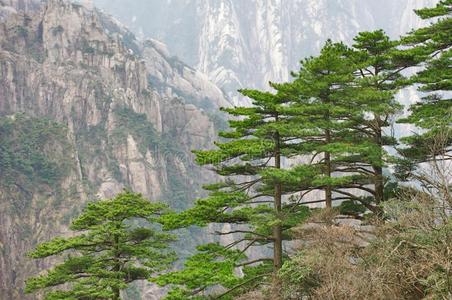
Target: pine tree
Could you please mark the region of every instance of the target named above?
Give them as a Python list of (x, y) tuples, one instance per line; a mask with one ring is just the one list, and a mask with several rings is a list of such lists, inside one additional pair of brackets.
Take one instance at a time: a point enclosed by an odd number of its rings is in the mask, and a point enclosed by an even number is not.
[(451, 64), (452, 56), (452, 21), (450, 17), (452, 10), (452, 0), (442, 0), (434, 8), (426, 8), (415, 11), (418, 16), (425, 20), (433, 20), (429, 26), (414, 30), (402, 39), (402, 43), (407, 47), (411, 47), (406, 51), (415, 53), (421, 59), (420, 70), (411, 79), (411, 83), (419, 85), (419, 91), (428, 94), (419, 102), (410, 107), (411, 114), (406, 118), (399, 121), (403, 123), (411, 123), (422, 129), (420, 133), (407, 137), (402, 140), (407, 146), (398, 150), (406, 159), (401, 166), (402, 175), (408, 176), (418, 163), (424, 162), (439, 156), (448, 160), (452, 159), (451, 149), (452, 143), (452, 100), (449, 95), (452, 88)]
[(173, 253), (168, 250), (168, 243), (174, 240), (173, 236), (159, 231), (153, 224), (167, 209), (164, 204), (149, 202), (140, 195), (125, 191), (112, 199), (90, 202), (80, 216), (71, 223), (70, 228), (80, 234), (67, 238), (57, 237), (50, 241), (38, 245), (35, 250), (29, 253), (30, 257), (37, 259), (58, 255), (64, 257), (63, 262), (50, 269), (44, 274), (28, 279), (26, 283), (26, 292), (31, 293), (42, 289), (46, 290), (45, 299), (120, 299), (120, 291), (126, 288), (131, 282), (150, 278), (154, 272), (165, 269), (175, 258)]
[[(297, 154), (297, 138), (299, 127), (282, 113), (288, 101), (282, 94), (243, 89), (241, 93), (253, 100), (253, 107), (239, 107), (222, 109), (233, 117), (229, 122), (231, 130), (219, 133), (226, 141), (216, 143), (217, 150), (195, 151), (199, 165), (211, 165), (216, 173), (224, 177), (224, 181), (204, 187), (211, 192), (207, 198), (198, 200), (194, 207), (179, 214), (165, 217), (163, 221), (166, 228), (171, 229), (193, 225), (204, 226), (211, 224), (221, 224), (226, 230), (215, 232), (231, 241), (228, 245), (213, 244), (203, 245), (198, 248), (199, 252), (187, 260), (184, 269), (160, 276), (156, 281), (162, 285), (171, 284), (180, 286), (169, 293), (168, 299), (184, 299), (194, 297), (212, 286), (221, 285), (227, 289), (225, 297), (274, 278), (284, 261), (283, 241), (291, 238), (290, 229), (306, 217), (309, 211), (307, 207), (283, 202), (283, 195), (293, 192), (294, 187), (301, 191), (303, 183), (312, 179), (309, 167), (300, 167), (289, 170), (282, 169), (282, 160)], [(263, 257), (253, 260), (246, 259), (246, 251), (252, 247), (271, 244), (272, 257)], [(243, 277), (236, 275), (238, 268), (242, 268)]]
[(340, 200), (358, 201), (372, 211), (378, 209), (365, 197), (360, 197), (350, 192), (350, 189), (360, 189), (368, 193), (374, 193), (368, 186), (371, 182), (371, 174), (368, 170), (369, 161), (375, 160), (378, 153), (378, 147), (371, 142), (368, 137), (356, 128), (358, 121), (362, 122), (365, 117), (365, 110), (361, 105), (357, 105), (354, 93), (356, 86), (354, 73), (356, 69), (351, 50), (342, 43), (334, 43), (328, 41), (318, 57), (312, 57), (302, 61), (300, 71), (293, 74), (296, 78), (293, 82), (277, 86), (278, 91), (290, 95), (292, 102), (286, 109), (285, 113), (293, 116), (295, 122), (304, 127), (304, 131), (298, 137), (300, 141), (298, 148), (298, 154), (312, 157), (311, 166), (316, 166), (320, 172), (310, 184), (309, 192), (324, 190), (325, 198), (314, 202), (326, 202), (326, 206), (331, 208), (333, 201)]
[(400, 73), (417, 62), (412, 54), (397, 50), (399, 42), (390, 40), (383, 30), (378, 30), (371, 32), (361, 32), (354, 39), (353, 51), (351, 57), (355, 66), (356, 86), (350, 90), (350, 100), (364, 112), (356, 120), (354, 129), (363, 134), (363, 139), (367, 139), (368, 143), (372, 144), (376, 152), (363, 160), (364, 165), (356, 171), (370, 175), (374, 188), (370, 192), (372, 199), (377, 205), (384, 200), (385, 179), (383, 173), (383, 169), (389, 163), (390, 158), (384, 148), (386, 146), (393, 146), (397, 145), (397, 140), (387, 132), (389, 127), (397, 112), (401, 111), (402, 107), (395, 99), (395, 94), (408, 83)]
[(352, 70), (350, 62), (344, 57), (349, 50), (344, 44), (337, 44), (327, 41), (319, 56), (304, 60), (301, 64), (301, 68), (294, 81), (292, 88), (298, 99), (290, 108), (299, 117), (299, 121), (313, 129), (307, 135), (299, 137), (303, 140), (302, 147), (306, 154), (311, 154), (315, 157), (323, 154), (323, 159), (316, 163), (321, 167), (325, 181), (319, 183), (324, 189), (326, 207), (332, 208), (333, 196), (332, 191), (339, 185), (345, 182), (338, 176), (332, 177), (341, 159), (341, 155), (346, 152), (349, 145), (346, 140), (350, 137), (347, 133), (347, 122), (349, 115), (355, 113), (354, 109), (349, 110), (343, 108), (347, 105), (343, 100), (345, 86), (352, 81)]

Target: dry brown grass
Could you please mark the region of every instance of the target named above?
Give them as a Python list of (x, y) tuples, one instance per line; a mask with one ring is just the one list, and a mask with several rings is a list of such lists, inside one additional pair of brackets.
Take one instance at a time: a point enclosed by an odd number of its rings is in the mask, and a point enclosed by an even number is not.
[(298, 254), (293, 257), (291, 262), (283, 268), (281, 275), (283, 286), (281, 297), (287, 299), (452, 299), (452, 220), (438, 200), (429, 193), (408, 189), (399, 195), (399, 199), (388, 202), (385, 206), (385, 211), (390, 218), (387, 223), (376, 226), (337, 225), (336, 216), (332, 211), (324, 211), (312, 217), (309, 223), (297, 228), (296, 235), (303, 241), (300, 245)]

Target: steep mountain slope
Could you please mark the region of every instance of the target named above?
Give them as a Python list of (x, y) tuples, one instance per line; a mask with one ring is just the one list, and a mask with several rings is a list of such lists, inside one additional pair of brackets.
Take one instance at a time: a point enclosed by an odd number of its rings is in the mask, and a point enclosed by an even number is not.
[(18, 12), (16, 11), (20, 11), (25, 13), (32, 12), (39, 8), (43, 1), (44, 0), (4, 0), (0, 1), (0, 19), (4, 18), (12, 14), (14, 14)]
[(156, 38), (168, 44), (170, 51), (204, 73), (233, 98), (236, 103), (244, 100), (237, 97), (236, 90), (241, 87), (265, 88), (268, 81), (283, 81), (289, 79), (289, 71), (298, 69), (298, 61), (305, 56), (317, 53), (327, 38), (349, 42), (357, 32), (382, 28), (393, 37), (397, 37), (412, 28), (418, 26), (419, 20), (413, 13), (413, 9), (434, 4), (438, 0), (406, 0), (402, 1), (386, 0), (379, 1), (369, 0), (339, 0), (335, 1), (325, 0), (249, 0), (245, 1), (233, 0), (136, 0), (132, 1), (112, 0), (93, 0), (96, 4), (115, 16), (141, 36)]
[(96, 11), (61, 0), (37, 1), (0, 1), (1, 14), (0, 33), (0, 173), (0, 299), (35, 299), (23, 295), (24, 279), (49, 263), (36, 263), (24, 256), (37, 242), (66, 232), (68, 223), (86, 202), (97, 197), (110, 197), (123, 188), (130, 188), (154, 200), (164, 200), (177, 209), (187, 206), (189, 201), (201, 193), (200, 185), (212, 175), (194, 165), (190, 150), (210, 147), (215, 136), (216, 126), (222, 126), (221, 119), (214, 113), (219, 106), (229, 105), (220, 90), (199, 73), (169, 55), (154, 40), (142, 45), (135, 40), (133, 35), (114, 21)]

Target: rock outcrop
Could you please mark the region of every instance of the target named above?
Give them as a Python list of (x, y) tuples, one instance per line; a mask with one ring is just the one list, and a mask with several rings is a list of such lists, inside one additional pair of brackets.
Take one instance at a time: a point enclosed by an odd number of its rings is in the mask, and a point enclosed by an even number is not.
[[(36, 243), (66, 232), (70, 219), (77, 214), (87, 201), (111, 196), (125, 188), (140, 192), (153, 201), (163, 200), (178, 210), (190, 205), (190, 201), (203, 193), (200, 186), (212, 175), (194, 165), (191, 149), (211, 147), (220, 118), (214, 111), (220, 106), (229, 105), (222, 92), (203, 76), (163, 51), (162, 46), (153, 40), (141, 45), (132, 34), (114, 20), (89, 7), (60, 0), (50, 0), (45, 3), (30, 0), (0, 1), (0, 138), (8, 137), (6, 145), (2, 139), (0, 165), (9, 167), (0, 172), (0, 299), (35, 299), (23, 294), (24, 280), (49, 264), (49, 260), (37, 263), (27, 258), (26, 254)], [(38, 149), (39, 155), (30, 157), (31, 149)], [(30, 141), (30, 145), (23, 145), (21, 137)], [(44, 125), (52, 121), (52, 131)]]

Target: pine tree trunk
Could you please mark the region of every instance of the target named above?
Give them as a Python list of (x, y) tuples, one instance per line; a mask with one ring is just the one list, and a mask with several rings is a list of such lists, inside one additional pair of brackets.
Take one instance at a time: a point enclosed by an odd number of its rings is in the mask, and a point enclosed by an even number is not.
[[(326, 185), (325, 190), (325, 199), (326, 207), (328, 208), (332, 208), (332, 189), (331, 185)], [(325, 152), (325, 156), (324, 156), (326, 168), (326, 173), (325, 175), (329, 178), (331, 177), (332, 171), (331, 160), (331, 156), (329, 152)], [(331, 134), (329, 129), (328, 128), (325, 132), (326, 141), (327, 145), (331, 143)]]
[(383, 172), (382, 167), (378, 166), (376, 166), (375, 168), (374, 166), (375, 178), (374, 182), (375, 186), (375, 200), (376, 204), (380, 204), (383, 200), (384, 194), (384, 185)]
[[(381, 127), (383, 123), (380, 116), (377, 114), (375, 114), (374, 117), (376, 121), (376, 128), (377, 128), (376, 132), (375, 141), (379, 148), (379, 155), (378, 159), (379, 159), (378, 165), (374, 165), (373, 168), (375, 175), (374, 181), (375, 195), (375, 202), (378, 206), (383, 200), (384, 187), (383, 174), (383, 168), (381, 167), (383, 158), (383, 152), (382, 131), (382, 127)], [(374, 65), (375, 76), (379, 76), (379, 69)], [(382, 88), (377, 83), (376, 88), (378, 89)]]
[[(282, 257), (283, 253), (282, 242), (282, 226), (279, 224), (273, 226), (274, 250), (274, 268), (275, 274), (282, 266)], [(281, 214), (282, 202), (282, 188), (280, 183), (275, 185), (274, 203), (275, 213), (278, 218)], [(281, 167), (280, 140), (279, 132), (276, 132), (275, 137), (275, 168), (280, 169)]]
[[(374, 171), (375, 175), (374, 180), (375, 196), (375, 200), (376, 204), (380, 204), (383, 200), (384, 194), (384, 186), (383, 169), (381, 165), (383, 158), (382, 156), (383, 154), (382, 131), (380, 127), (379, 128), (376, 134), (375, 141), (379, 148), (379, 162), (373, 166)], [(378, 120), (380, 122), (379, 117)]]
[[(274, 247), (274, 270), (277, 271), (282, 267), (282, 256), (283, 252), (282, 243), (282, 226), (279, 224), (275, 225), (274, 225), (273, 229)], [(280, 215), (281, 209), (281, 186), (282, 185), (278, 184), (275, 187), (275, 209), (277, 216)]]
[[(114, 266), (111, 270), (117, 273), (121, 270), (120, 259), (120, 252), (119, 247), (120, 249), (119, 240), (119, 236), (115, 235), (113, 240), (114, 244), (113, 243), (114, 257), (114, 262), (115, 262)], [(115, 287), (112, 287), (113, 295), (114, 293), (112, 300), (120, 300), (120, 289)], [(119, 229), (121, 225), (116, 225), (116, 228)]]

